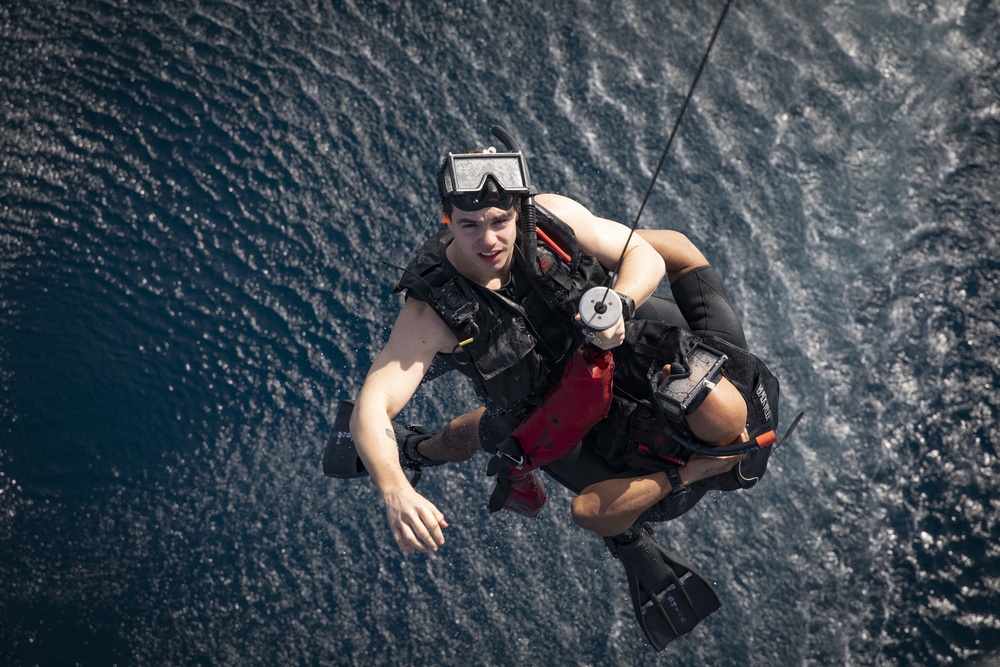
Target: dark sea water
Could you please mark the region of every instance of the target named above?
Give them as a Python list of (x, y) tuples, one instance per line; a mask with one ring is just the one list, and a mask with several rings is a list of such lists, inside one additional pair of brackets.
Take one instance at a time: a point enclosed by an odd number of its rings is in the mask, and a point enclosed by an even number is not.
[[(0, 5), (0, 663), (14, 665), (996, 665), (1000, 660), (1000, 247), (1000, 5), (995, 1), (735, 2), (641, 223), (685, 231), (722, 271), (756, 352), (783, 378), (783, 427), (801, 409), (808, 418), (773, 458), (768, 476), (752, 492), (709, 497), (687, 516), (657, 530), (662, 541), (710, 576), (723, 608), (658, 657), (645, 643), (633, 619), (623, 572), (601, 544), (569, 520), (569, 494), (549, 481), (550, 503), (538, 520), (488, 514), (485, 460), (428, 471), (420, 487), (446, 514), (452, 527), (439, 554), (403, 557), (395, 547), (371, 483), (324, 479), (318, 465), (338, 398), (354, 396), (397, 311), (394, 270), (437, 223), (432, 171), (443, 152), (487, 141), (490, 124), (501, 123), (521, 140), (540, 188), (574, 196), (605, 217), (632, 222), (723, 2), (430, 2), (15, 0)], [(434, 428), (474, 403), (466, 384), (446, 378), (429, 385), (404, 415)]]

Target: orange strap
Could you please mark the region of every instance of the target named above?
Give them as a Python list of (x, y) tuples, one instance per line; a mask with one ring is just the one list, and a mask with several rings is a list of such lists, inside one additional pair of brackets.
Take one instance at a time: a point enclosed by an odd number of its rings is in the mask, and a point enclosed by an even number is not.
[(562, 258), (565, 262), (571, 262), (572, 260), (571, 256), (559, 247), (556, 244), (542, 229), (537, 228), (536, 233), (539, 238)]

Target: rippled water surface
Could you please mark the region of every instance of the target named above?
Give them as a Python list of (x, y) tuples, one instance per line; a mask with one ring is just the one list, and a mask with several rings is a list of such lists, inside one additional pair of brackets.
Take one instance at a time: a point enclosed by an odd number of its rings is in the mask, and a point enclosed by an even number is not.
[[(657, 530), (661, 540), (710, 576), (723, 608), (659, 657), (646, 645), (632, 617), (623, 572), (599, 541), (571, 524), (566, 493), (549, 481), (550, 504), (537, 520), (488, 515), (485, 460), (428, 471), (420, 487), (449, 517), (448, 543), (436, 556), (400, 556), (370, 482), (324, 479), (318, 463), (338, 398), (353, 396), (396, 314), (395, 269), (436, 224), (433, 170), (442, 153), (487, 141), (490, 124), (501, 123), (521, 139), (539, 187), (572, 195), (605, 217), (632, 222), (723, 3), (172, 2), (15, 0), (0, 7), (0, 658), (6, 664), (612, 665), (992, 665), (1000, 661), (1000, 428), (998, 424), (1000, 261), (1000, 6), (995, 2), (735, 2), (642, 219), (642, 226), (679, 228), (699, 244), (724, 275), (754, 348), (783, 380), (783, 426), (800, 409), (808, 416), (753, 492), (711, 497), (685, 517)], [(444, 377), (419, 396), (405, 417), (434, 427), (474, 403), (465, 383)]]

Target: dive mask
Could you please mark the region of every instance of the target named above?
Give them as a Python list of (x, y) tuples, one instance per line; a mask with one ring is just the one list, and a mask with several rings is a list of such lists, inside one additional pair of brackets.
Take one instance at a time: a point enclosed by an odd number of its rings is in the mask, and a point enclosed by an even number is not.
[(464, 211), (476, 211), (490, 206), (509, 211), (518, 195), (528, 195), (530, 191), (526, 161), (521, 152), (505, 153), (496, 153), (494, 148), (491, 152), (475, 153), (449, 154), (443, 180), (443, 196), (451, 201), (453, 206)]

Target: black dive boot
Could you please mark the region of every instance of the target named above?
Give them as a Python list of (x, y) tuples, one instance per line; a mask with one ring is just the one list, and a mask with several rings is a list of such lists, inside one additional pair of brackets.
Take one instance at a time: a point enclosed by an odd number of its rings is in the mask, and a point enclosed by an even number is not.
[[(358, 454), (350, 433), (350, 420), (354, 405), (353, 401), (340, 401), (333, 429), (325, 449), (322, 464), (324, 475), (336, 478), (354, 478), (368, 475)], [(410, 483), (415, 486), (422, 474), (422, 468), (440, 465), (446, 462), (429, 459), (418, 452), (418, 445), (432, 435), (418, 425), (402, 426), (394, 423), (393, 427), (399, 451), (401, 464), (404, 469), (415, 471)]]
[(704, 618), (721, 606), (718, 597), (709, 583), (689, 564), (664, 549), (652, 536), (649, 525), (637, 523), (624, 533), (604, 540), (612, 554), (622, 562), (626, 572), (634, 610), (642, 630), (657, 651), (662, 651), (670, 641), (690, 631)]

